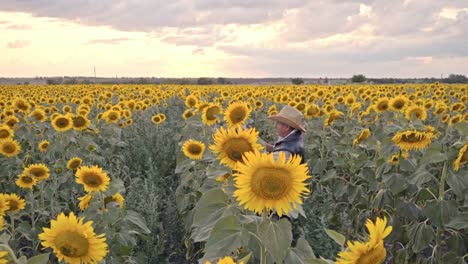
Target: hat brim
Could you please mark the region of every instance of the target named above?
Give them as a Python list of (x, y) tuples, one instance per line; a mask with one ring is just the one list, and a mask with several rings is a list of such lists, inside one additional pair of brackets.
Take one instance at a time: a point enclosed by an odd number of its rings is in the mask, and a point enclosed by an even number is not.
[(274, 116), (269, 116), (268, 119), (280, 122), (290, 126), (291, 127), (301, 130), (302, 132), (306, 132), (305, 128), (302, 126), (282, 116), (276, 115), (272, 115)]

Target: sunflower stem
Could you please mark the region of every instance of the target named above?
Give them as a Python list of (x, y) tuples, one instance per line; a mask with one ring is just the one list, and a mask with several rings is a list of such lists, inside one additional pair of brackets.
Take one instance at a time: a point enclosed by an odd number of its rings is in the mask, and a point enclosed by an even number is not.
[[(266, 250), (261, 239), (254, 233), (250, 231), (248, 231), (250, 235), (251, 235), (259, 242), (260, 252), (260, 264), (266, 264)], [(263, 214), (262, 215), (263, 217)]]
[[(441, 177), (439, 184), (439, 194), (438, 192), (439, 197), (438, 197), (440, 201), (444, 200), (444, 196), (445, 192), (444, 191), (445, 187), (445, 183), (447, 176), (447, 161), (445, 161), (443, 167)], [(437, 227), (436, 242), (436, 257), (437, 263), (440, 263), (441, 253), (441, 238), (443, 231), (443, 227)]]

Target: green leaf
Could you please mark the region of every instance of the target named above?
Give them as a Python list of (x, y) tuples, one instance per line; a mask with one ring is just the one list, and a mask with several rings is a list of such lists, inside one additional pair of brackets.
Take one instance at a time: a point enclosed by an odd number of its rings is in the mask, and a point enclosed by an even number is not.
[(214, 227), (205, 245), (205, 253), (204, 259), (212, 259), (222, 257), (229, 255), (234, 251), (242, 246), (246, 245), (249, 241), (250, 237), (248, 231), (241, 227), (239, 219), (235, 216), (228, 216), (219, 220)]
[(430, 164), (437, 163), (447, 160), (447, 156), (446, 154), (441, 152), (441, 150), (437, 149), (428, 149), (420, 160), (420, 165), (426, 165)]
[(452, 200), (446, 201), (448, 200), (431, 200), (427, 201), (426, 205), (423, 209), (423, 212), (426, 217), (430, 218), (433, 224), (439, 227), (442, 227), (451, 221), (452, 217), (457, 216), (457, 209), (458, 205), (457, 205), (456, 201)]
[(45, 253), (33, 257), (29, 259), (28, 258), (27, 264), (47, 264), (49, 260), (49, 254), (51, 253)]
[(191, 235), (195, 242), (205, 241), (209, 238), (211, 231), (219, 219), (225, 216), (233, 214), (233, 208), (227, 203), (228, 197), (224, 191), (220, 189), (212, 189), (203, 194), (203, 195), (198, 202), (194, 210), (193, 223), (192, 227), (194, 228)]
[(268, 219), (264, 220), (258, 227), (258, 232), (259, 236), (263, 243), (266, 249), (268, 254), (278, 263), (282, 263), (289, 251), (290, 246), (292, 241), (292, 234), (291, 223), (286, 219), (284, 218), (276, 222), (274, 222)]
[(6, 244), (6, 246), (11, 238), (10, 234), (9, 236), (6, 232), (4, 234), (3, 232), (0, 236), (0, 244)]
[(331, 238), (338, 244), (343, 248), (346, 240), (345, 236), (333, 230), (328, 229), (324, 228), (325, 231), (330, 238)]
[(461, 175), (457, 175), (452, 172), (454, 171), (449, 170), (446, 181), (447, 183), (457, 196), (458, 199), (463, 199), (465, 194), (468, 193), (468, 177), (462, 177)]
[(297, 242), (296, 247), (291, 249), (288, 255), (285, 260), (285, 263), (295, 263), (304, 264), (308, 263), (306, 259), (315, 258), (315, 255), (311, 247), (307, 241), (303, 238), (299, 238)]
[(311, 264), (333, 264), (335, 263), (331, 260), (320, 258), (310, 258), (309, 260), (308, 258), (306, 263)]
[(113, 178), (111, 182), (107, 191), (105, 192), (106, 196), (112, 196), (117, 193), (122, 192), (125, 190), (124, 183), (120, 178)]
[(410, 226), (408, 232), (409, 230), (408, 236), (410, 240), (409, 243), (410, 244), (413, 251), (413, 252), (417, 253), (428, 247), (431, 241), (433, 240), (434, 236), (434, 231), (432, 227), (432, 226), (427, 225), (423, 222), (419, 223), (416, 223)]
[(459, 213), (449, 221), (446, 225), (446, 227), (452, 228), (457, 230), (468, 229), (468, 213), (466, 212), (462, 213)]
[(136, 212), (129, 210), (128, 212), (127, 210), (127, 214), (125, 217), (126, 220), (132, 223), (138, 227), (143, 233), (150, 234), (151, 232), (152, 231), (148, 228), (144, 218), (139, 214)]
[(411, 174), (407, 177), (408, 183), (416, 185), (419, 189), (425, 183), (426, 183), (434, 179), (434, 176), (430, 173), (424, 170), (419, 170)]
[(383, 181), (386, 187), (388, 187), (392, 192), (395, 195), (406, 190), (407, 189), (409, 185), (407, 182), (406, 178), (404, 177), (400, 174), (396, 173), (393, 173), (389, 175), (383, 175)]

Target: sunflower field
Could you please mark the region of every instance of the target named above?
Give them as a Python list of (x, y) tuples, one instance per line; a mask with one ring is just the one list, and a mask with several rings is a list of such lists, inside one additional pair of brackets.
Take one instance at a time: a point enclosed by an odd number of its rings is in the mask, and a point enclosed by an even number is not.
[[(468, 85), (435, 84), (377, 85), (251, 85), (190, 86), (180, 85), (28, 85), (0, 86), (0, 263), (40, 264), (45, 263), (245, 263), (350, 263), (363, 264), (386, 263), (446, 263), (463, 264), (468, 262)], [(274, 143), (277, 139), (274, 122), (267, 118), (277, 114), (285, 104), (303, 112), (305, 163), (297, 156), (274, 155), (265, 150), (266, 143)]]

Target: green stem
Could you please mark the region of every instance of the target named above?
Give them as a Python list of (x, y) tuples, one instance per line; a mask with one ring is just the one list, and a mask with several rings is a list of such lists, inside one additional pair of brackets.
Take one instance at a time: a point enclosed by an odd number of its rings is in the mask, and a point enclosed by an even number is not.
[(261, 239), (254, 233), (250, 231), (248, 231), (250, 235), (251, 235), (259, 242), (260, 252), (260, 264), (266, 264), (266, 251), (265, 247), (264, 247)]
[[(447, 162), (444, 162), (441, 178), (439, 184), (439, 193), (438, 193), (440, 201), (444, 200), (444, 195), (445, 183), (447, 176)], [(442, 240), (441, 238), (444, 231), (443, 227), (437, 227), (436, 242), (436, 257), (437, 263), (440, 263), (441, 253), (441, 244)]]
[(16, 256), (11, 248), (7, 245), (0, 244), (0, 249), (5, 250), (6, 250), (13, 260), (14, 263), (18, 263), (18, 258), (17, 260)]

